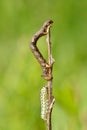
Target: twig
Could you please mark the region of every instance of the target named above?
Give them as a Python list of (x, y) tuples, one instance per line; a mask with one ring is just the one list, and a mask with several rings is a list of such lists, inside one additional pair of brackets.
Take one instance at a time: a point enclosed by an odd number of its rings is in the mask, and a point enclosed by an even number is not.
[[(48, 90), (48, 101), (49, 103), (47, 117), (47, 130), (52, 130), (51, 121), (51, 114), (53, 106), (53, 105), (55, 101), (54, 97), (52, 95), (52, 79), (50, 79), (48, 82), (48, 86), (47, 84)], [(51, 47), (50, 34), (50, 27), (49, 25), (47, 32), (48, 30), (47, 37), (48, 51), (48, 61), (50, 68), (49, 69), (49, 73), (50, 77), (52, 77), (52, 69), (54, 61), (54, 59), (52, 57), (51, 51)]]
[[(54, 97), (52, 95), (52, 78), (53, 80), (52, 73), (52, 69), (54, 61), (53, 57), (52, 59), (51, 49), (50, 34), (50, 30), (51, 24), (54, 22), (51, 20), (47, 20), (49, 21), (46, 21), (41, 29), (32, 37), (32, 41), (31, 42), (30, 47), (34, 55), (40, 64), (42, 68), (43, 72), (43, 73), (42, 75), (45, 80), (47, 80), (47, 85), (45, 86), (47, 86), (48, 102), (47, 117), (46, 116), (47, 126), (47, 130), (52, 130), (51, 123), (51, 116), (53, 105), (55, 101)], [(36, 45), (37, 44), (37, 40), (41, 37), (45, 35), (47, 35), (47, 39), (48, 51), (48, 61), (47, 63), (45, 59), (39, 50)], [(44, 94), (43, 95), (44, 97)]]

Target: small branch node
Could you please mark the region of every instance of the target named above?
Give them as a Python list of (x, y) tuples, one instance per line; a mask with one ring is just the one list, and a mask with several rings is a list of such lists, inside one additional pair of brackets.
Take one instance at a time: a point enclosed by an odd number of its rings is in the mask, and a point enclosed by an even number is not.
[(52, 100), (49, 108), (50, 108), (51, 111), (55, 102), (55, 99), (54, 96)]
[(51, 64), (52, 66), (55, 62), (55, 60), (52, 56), (51, 54)]

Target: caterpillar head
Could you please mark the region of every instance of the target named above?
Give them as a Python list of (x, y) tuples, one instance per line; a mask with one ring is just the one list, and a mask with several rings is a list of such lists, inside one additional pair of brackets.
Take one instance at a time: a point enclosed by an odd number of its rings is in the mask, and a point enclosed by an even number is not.
[(44, 33), (47, 33), (48, 26), (49, 28), (53, 22), (52, 20), (50, 20), (46, 21), (43, 25)]

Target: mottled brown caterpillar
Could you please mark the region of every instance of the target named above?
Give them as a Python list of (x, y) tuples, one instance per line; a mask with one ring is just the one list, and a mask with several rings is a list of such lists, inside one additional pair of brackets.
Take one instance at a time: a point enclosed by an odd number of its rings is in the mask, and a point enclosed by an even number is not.
[(48, 31), (47, 32), (49, 25), (50, 27), (53, 22), (52, 20), (48, 20), (48, 21), (44, 23), (43, 27), (33, 36), (31, 42), (30, 47), (34, 55), (40, 64), (43, 70), (43, 74), (41, 75), (45, 78), (43, 79), (49, 80), (53, 77), (49, 77), (48, 74), (48, 70), (50, 66), (49, 65), (46, 61), (43, 56), (39, 50), (36, 45), (37, 44), (37, 40), (41, 37), (45, 35), (47, 35)]

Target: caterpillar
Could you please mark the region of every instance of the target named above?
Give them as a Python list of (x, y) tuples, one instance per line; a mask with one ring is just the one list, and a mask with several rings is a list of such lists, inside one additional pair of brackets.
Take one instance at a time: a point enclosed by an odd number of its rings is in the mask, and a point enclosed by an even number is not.
[(43, 120), (47, 120), (47, 116), (48, 108), (48, 100), (47, 87), (43, 87), (41, 90), (40, 96), (41, 106), (41, 117)]
[(36, 33), (34, 35), (32, 38), (30, 45), (31, 50), (34, 55), (40, 64), (43, 70), (43, 72), (42, 76), (46, 79), (48, 78), (49, 81), (49, 79), (47, 75), (49, 66), (45, 59), (39, 50), (36, 45), (37, 44), (37, 40), (41, 37), (45, 35), (47, 35), (48, 31), (47, 32), (48, 27), (54, 22), (51, 20), (49, 20), (44, 23), (42, 28)]

